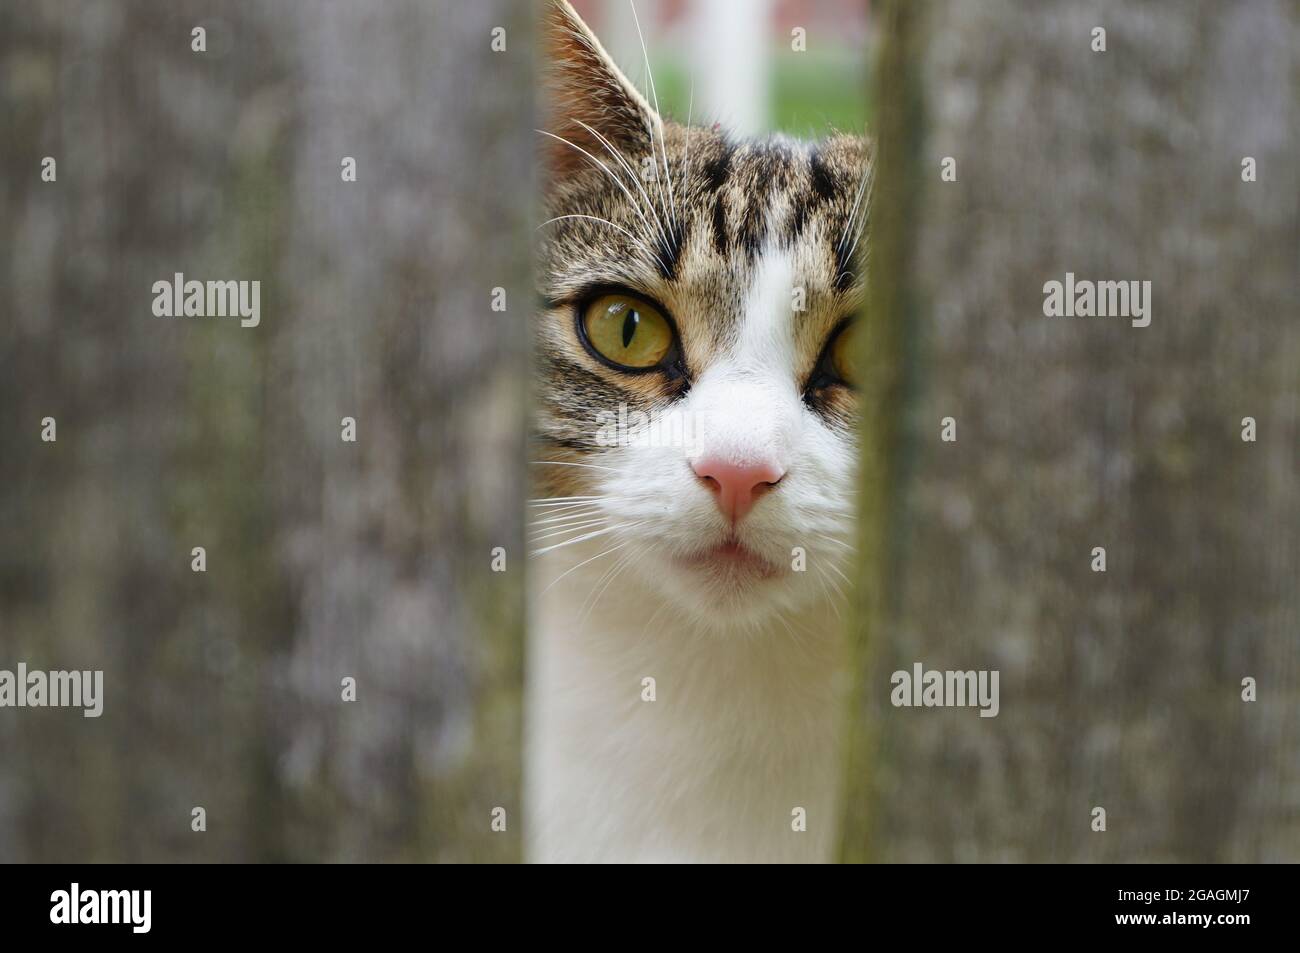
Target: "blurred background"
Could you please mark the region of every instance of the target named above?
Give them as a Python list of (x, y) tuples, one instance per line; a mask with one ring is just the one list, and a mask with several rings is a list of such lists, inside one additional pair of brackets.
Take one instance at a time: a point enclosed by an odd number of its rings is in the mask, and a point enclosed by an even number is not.
[(875, 39), (870, 0), (672, 0), (636, 0), (634, 18), (629, 0), (580, 0), (573, 4), (629, 78), (643, 90), (649, 90), (645, 63), (648, 58), (661, 111), (679, 121), (705, 125), (717, 122), (743, 136), (777, 132), (804, 138), (821, 138), (833, 130), (861, 133), (869, 119), (868, 68)]
[[(844, 857), (885, 861), (1232, 862), (1300, 859), (1300, 235), (1300, 5), (1269, 0), (1121, 2), (940, 1), (881, 4), (874, 135), (880, 147), (872, 210), (864, 361), (867, 383), (857, 634), (863, 648), (856, 692), (857, 733), (847, 769)], [(891, 708), (886, 694), (890, 674), (920, 662), (928, 669), (1000, 670), (1001, 713), (983, 720), (968, 710)], [(1070, 272), (1085, 280), (1151, 281), (1151, 325), (1139, 328), (1123, 317), (1046, 318), (1043, 285)], [(1253, 702), (1242, 697), (1246, 678), (1258, 687)], [(1097, 547), (1105, 549), (1105, 572), (1094, 571)], [(955, 441), (942, 440), (945, 418), (953, 421)]]
[[(0, 669), (104, 669), (105, 713), (0, 709), (0, 861), (449, 861), (518, 859), (523, 545), (536, 108), (535, 4), (503, 0), (296, 0), (282, 3), (133, 0), (0, 1)], [(862, 532), (852, 744), (848, 753), (843, 855), (847, 860), (1294, 860), (1300, 857), (1300, 481), (1296, 455), (1300, 404), (1299, 10), (1283, 0), (1110, 2), (767, 0), (640, 0), (636, 7), (661, 108), (673, 118), (803, 136), (869, 128), (880, 149), (872, 217)], [(890, 708), (889, 673), (919, 661), (932, 668), (1001, 670), (1001, 714)], [(1047, 320), (1041, 285), (1065, 274), (1153, 282), (1153, 324), (1142, 330), (1117, 319)], [(262, 323), (153, 317), (151, 285), (173, 276), (262, 281)], [(636, 23), (622, 0), (575, 3), (633, 80), (649, 85)], [(939, 441), (941, 418), (955, 418), (957, 442)], [(1094, 546), (1107, 547), (1107, 572), (1091, 572)], [(57, 442), (40, 440), (44, 417), (57, 419)], [(1108, 809), (1108, 831), (1091, 830), (1095, 806)], [(206, 548), (206, 573), (192, 572), (193, 547)], [(206, 808), (207, 831), (191, 830), (193, 807)], [(1258, 701), (1240, 698), (1246, 676), (1258, 680)], [(42, 181), (43, 158), (57, 159), (57, 180)]]
[[(104, 669), (106, 702), (99, 720), (64, 710), (0, 710), (0, 860), (162, 861), (510, 860), (518, 856), (522, 537), (534, 144), (532, 10), (512, 2), (100, 2), (0, 3), (0, 415), (0, 667)], [(179, 272), (188, 278), (261, 280), (261, 325), (243, 329), (235, 319), (154, 317), (151, 284)], [(43, 417), (57, 419), (57, 443), (39, 440)], [(42, 157), (57, 157), (57, 182), (41, 181)], [(206, 548), (206, 573), (191, 571), (193, 547)], [(206, 832), (191, 831), (193, 807), (206, 808)], [(506, 30), (507, 51), (491, 51), (491, 30)], [(356, 701), (343, 700), (342, 679), (355, 678)], [(206, 52), (192, 49), (194, 28), (206, 30)], [(355, 420), (356, 442), (344, 441), (343, 418)], [(346, 157), (356, 160), (355, 182), (343, 180)], [(510, 571), (489, 570), (499, 547)], [(505, 830), (490, 827), (496, 807), (504, 809)], [(491, 309), (498, 287), (509, 309)]]

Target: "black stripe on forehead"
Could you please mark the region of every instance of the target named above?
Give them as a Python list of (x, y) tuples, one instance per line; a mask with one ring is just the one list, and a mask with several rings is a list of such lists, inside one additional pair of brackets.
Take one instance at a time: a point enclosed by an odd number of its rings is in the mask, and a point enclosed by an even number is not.
[(835, 271), (833, 286), (838, 293), (848, 292), (859, 279), (858, 247), (860, 243), (855, 240), (866, 227), (865, 208), (856, 216), (858, 223), (856, 232), (848, 231), (853, 210), (847, 207), (842, 209), (833, 207), (838, 200), (842, 206), (850, 197), (848, 192), (820, 149), (814, 149), (808, 159), (808, 188), (798, 193), (790, 219), (788, 240), (791, 244), (799, 239), (810, 217), (821, 208), (828, 207), (831, 222), (838, 221), (840, 232), (834, 235), (833, 251)]
[(712, 211), (712, 226), (714, 246), (719, 255), (726, 255), (729, 243), (726, 220), (726, 212), (724, 196), (720, 193), (715, 196)]
[(722, 190), (727, 183), (731, 173), (731, 164), (737, 146), (722, 137), (717, 153), (705, 162), (703, 169), (704, 184), (702, 197), (706, 202), (710, 196), (712, 200), (711, 217), (713, 243), (716, 250), (720, 255), (726, 256), (729, 244), (725, 198)]
[(836, 195), (837, 189), (832, 173), (825, 163), (820, 151), (815, 149), (810, 156), (809, 163), (811, 201), (817, 204), (830, 201)]
[[(715, 245), (722, 251), (726, 245), (725, 222), (725, 208), (721, 207), (722, 201), (721, 191), (730, 176), (732, 159), (736, 149), (735, 144), (726, 139), (725, 135), (719, 135), (715, 153), (705, 160), (702, 168), (704, 196), (714, 196), (713, 223)], [(656, 237), (655, 246), (660, 260), (655, 263), (661, 277), (667, 282), (676, 279), (681, 255), (686, 244), (687, 231), (690, 223), (690, 215), (677, 218), (669, 214), (664, 216), (661, 226), (665, 235)]]
[(767, 232), (766, 202), (769, 192), (756, 182), (754, 190), (748, 193), (749, 198), (745, 205), (738, 231), (738, 242), (745, 250), (750, 259), (755, 258), (761, 250), (762, 244)]
[(730, 174), (732, 158), (737, 147), (723, 137), (718, 153), (706, 162), (704, 168), (705, 186), (707, 193), (717, 193), (726, 182)]
[(768, 210), (774, 195), (789, 188), (794, 175), (795, 155), (786, 143), (776, 141), (756, 143), (742, 158), (740, 167), (733, 175), (733, 180), (738, 180), (740, 194), (745, 198), (738, 228), (737, 243), (744, 248), (748, 256), (753, 259), (761, 249), (768, 232)]
[(656, 249), (657, 253), (655, 265), (661, 277), (666, 281), (675, 280), (680, 259), (685, 242), (685, 225), (670, 214), (662, 217), (659, 226), (663, 232), (662, 237), (656, 233)]
[(790, 223), (788, 240), (791, 244), (799, 239), (810, 215), (823, 205), (830, 203), (835, 197), (838, 191), (834, 176), (818, 149), (814, 149), (809, 158), (809, 188), (796, 197)]

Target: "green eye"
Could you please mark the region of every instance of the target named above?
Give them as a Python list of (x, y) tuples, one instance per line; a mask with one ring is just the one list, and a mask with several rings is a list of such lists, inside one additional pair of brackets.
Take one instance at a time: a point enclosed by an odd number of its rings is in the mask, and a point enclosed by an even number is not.
[(609, 362), (623, 369), (636, 370), (650, 369), (660, 364), (673, 346), (673, 332), (667, 320), (655, 306), (641, 299), (622, 294), (602, 295), (587, 305), (582, 317), (583, 331), (592, 349)]

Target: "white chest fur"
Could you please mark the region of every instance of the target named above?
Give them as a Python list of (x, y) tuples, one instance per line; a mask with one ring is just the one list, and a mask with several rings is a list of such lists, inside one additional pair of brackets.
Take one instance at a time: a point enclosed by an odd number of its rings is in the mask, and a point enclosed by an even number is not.
[[(542, 592), (563, 569), (592, 554), (573, 554), (566, 566), (543, 559), (532, 575), (526, 723), (526, 835), (529, 861), (823, 861), (833, 859), (842, 699), (837, 687), (844, 660), (840, 626), (828, 606), (796, 618), (776, 619), (752, 632), (723, 632), (690, 620), (623, 573), (591, 609), (588, 599), (606, 567), (598, 560)], [(647, 678), (653, 679), (653, 700), (648, 700)]]

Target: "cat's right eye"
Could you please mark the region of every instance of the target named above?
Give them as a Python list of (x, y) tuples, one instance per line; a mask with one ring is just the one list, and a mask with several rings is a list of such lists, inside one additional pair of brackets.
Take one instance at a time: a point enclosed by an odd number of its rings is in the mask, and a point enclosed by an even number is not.
[(832, 343), (830, 351), (831, 367), (841, 381), (851, 386), (857, 385), (858, 377), (855, 356), (854, 332), (855, 324), (848, 324), (839, 331)]
[(807, 389), (809, 394), (839, 385), (852, 389), (858, 386), (859, 375), (855, 359), (855, 323), (846, 318), (832, 334), (808, 382)]
[(645, 300), (627, 293), (612, 293), (599, 296), (584, 307), (579, 323), (584, 344), (598, 357), (620, 370), (639, 372), (651, 370), (664, 365), (674, 348), (675, 338), (672, 326), (657, 307)]

